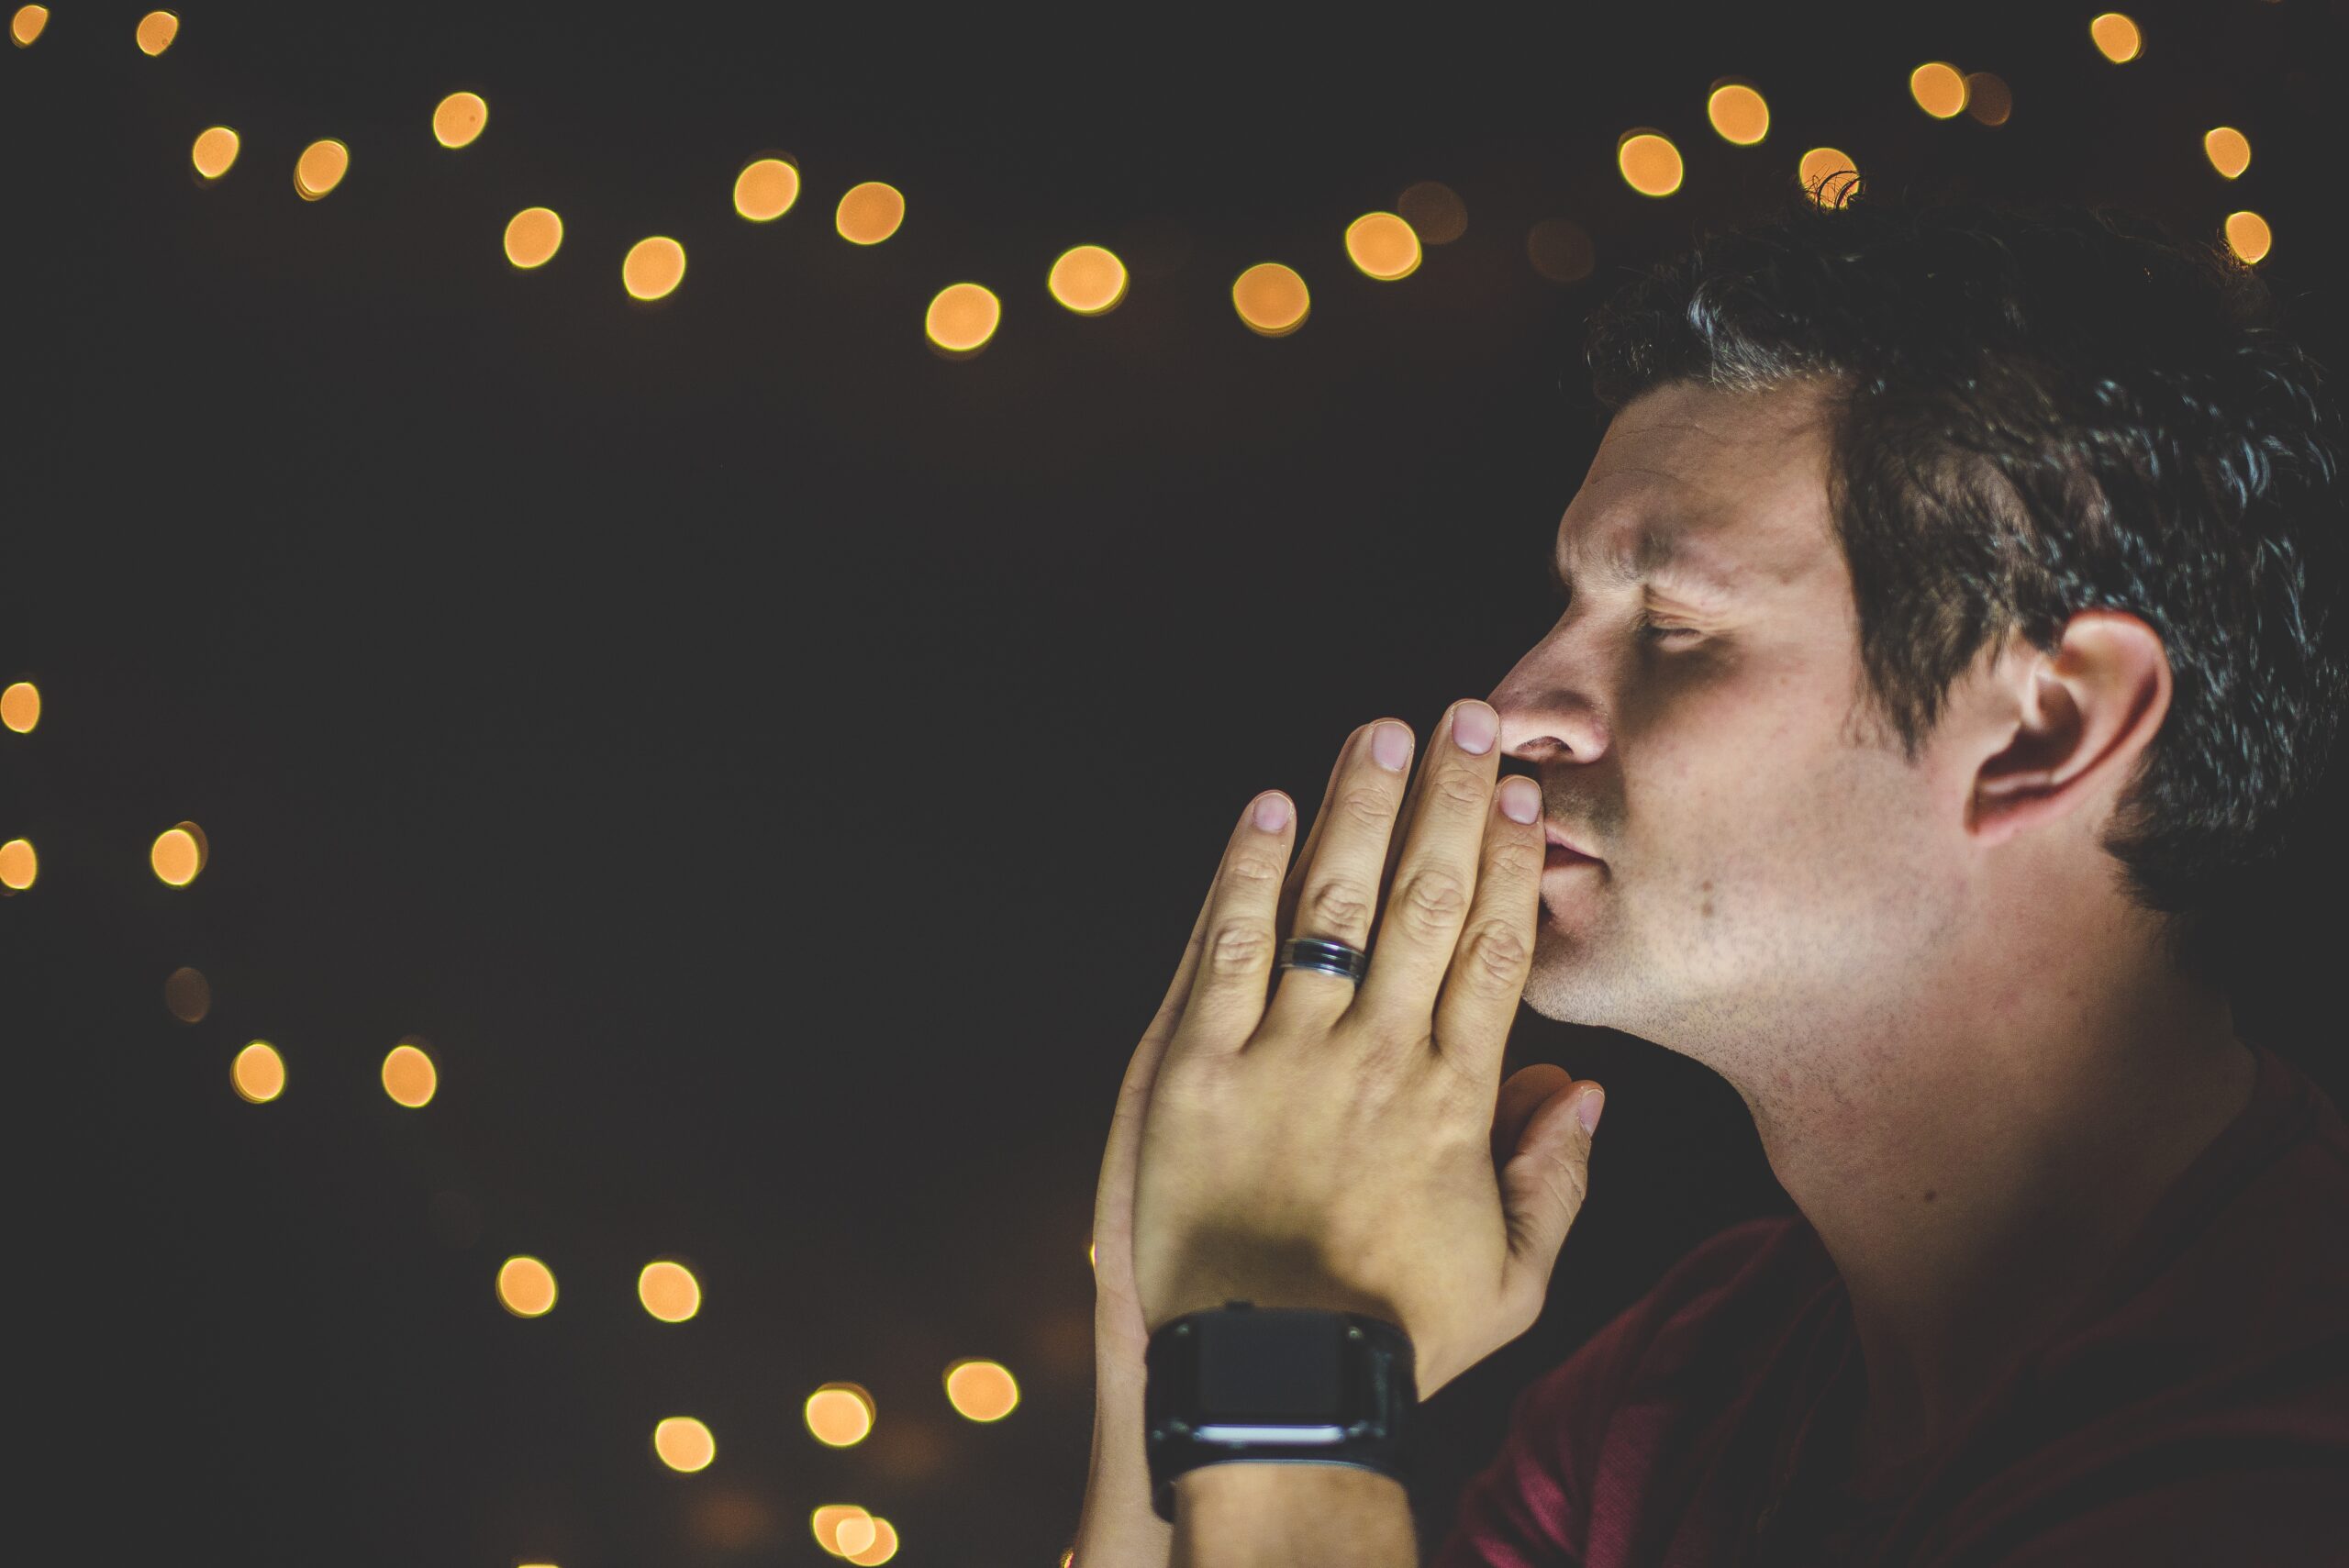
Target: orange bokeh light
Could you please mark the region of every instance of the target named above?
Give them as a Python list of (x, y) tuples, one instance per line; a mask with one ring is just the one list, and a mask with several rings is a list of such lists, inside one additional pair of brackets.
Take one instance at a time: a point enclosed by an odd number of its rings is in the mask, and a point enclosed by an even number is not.
[(432, 128), (436, 139), (445, 148), (459, 149), (472, 144), (484, 130), (489, 109), (484, 97), (469, 91), (461, 91), (446, 95), (436, 107), (432, 118)]
[(657, 1422), (653, 1440), (655, 1451), (662, 1462), (676, 1472), (692, 1473), (706, 1469), (715, 1459), (715, 1438), (706, 1424), (690, 1417), (669, 1417)]
[(1107, 313), (1123, 300), (1129, 284), (1128, 270), (1119, 257), (1102, 246), (1085, 244), (1067, 249), (1054, 261), (1047, 277), (1048, 290), (1058, 303), (1074, 313), (1090, 316)]
[(640, 300), (655, 300), (667, 296), (680, 284), (686, 267), (684, 248), (674, 239), (662, 235), (640, 239), (628, 251), (623, 263), (623, 282), (629, 295)]
[(194, 880), (207, 860), (208, 844), (194, 823), (183, 822), (159, 835), (150, 849), (150, 864), (157, 877), (171, 886), (184, 886)]
[(409, 1108), (419, 1108), (429, 1103), (437, 1091), (437, 1070), (430, 1057), (416, 1045), (403, 1042), (388, 1052), (381, 1070), (381, 1080), (386, 1095), (397, 1104)]
[(1831, 147), (1817, 147), (1806, 152), (1798, 162), (1798, 181), (1816, 205), (1827, 207), (1839, 207), (1859, 192), (1859, 179), (1854, 161), (1844, 152)]
[(1674, 142), (1653, 130), (1641, 129), (1627, 133), (1619, 143), (1618, 161), (1622, 178), (1637, 192), (1655, 198), (1672, 195), (1681, 187), (1685, 172), (1682, 157)]
[(335, 139), (321, 139), (306, 146), (297, 161), (295, 175), (295, 189), (305, 201), (313, 201), (322, 198), (338, 187), (347, 174), (351, 161), (348, 147)]
[(1709, 124), (1723, 139), (1741, 146), (1757, 145), (1767, 138), (1770, 116), (1766, 102), (1757, 89), (1742, 83), (1726, 83), (1716, 86), (1709, 95), (1707, 107)]
[(240, 1050), (232, 1062), (232, 1085), (240, 1097), (256, 1104), (271, 1102), (282, 1095), (286, 1080), (286, 1071), (282, 1056), (269, 1042), (255, 1040)]
[(2212, 167), (2223, 177), (2232, 180), (2245, 172), (2251, 159), (2251, 149), (2246, 136), (2237, 128), (2221, 126), (2208, 131), (2203, 139), (2204, 150)]
[(231, 128), (215, 126), (201, 132), (194, 141), (191, 153), (192, 162), (199, 175), (207, 181), (219, 179), (234, 165), (240, 147), (240, 139)]
[(956, 1362), (945, 1374), (945, 1386), (949, 1400), (957, 1412), (973, 1420), (985, 1422), (1000, 1419), (1017, 1407), (1019, 1390), (1010, 1372), (998, 1362), (984, 1360), (968, 1360)]
[(166, 50), (175, 39), (180, 25), (179, 19), (172, 11), (157, 10), (146, 14), (136, 26), (135, 38), (138, 46), (142, 52), (150, 57), (158, 56)]
[(865, 1508), (852, 1504), (827, 1504), (815, 1508), (810, 1517), (811, 1529), (819, 1545), (830, 1554), (842, 1557), (869, 1550), (875, 1543), (878, 1534), (874, 1518)]
[(832, 1448), (851, 1447), (869, 1435), (874, 1424), (874, 1404), (868, 1392), (853, 1383), (828, 1383), (812, 1394), (805, 1405), (805, 1419), (811, 1433), (820, 1441)]
[(39, 869), (37, 853), (28, 840), (18, 837), (0, 844), (0, 887), (13, 893), (29, 889), (37, 880)]
[(506, 228), (504, 238), (505, 255), (515, 267), (526, 270), (539, 267), (552, 258), (561, 246), (564, 230), (559, 215), (548, 207), (533, 206), (517, 213)]
[(1968, 91), (1966, 80), (1957, 68), (1946, 62), (1933, 61), (1918, 67), (1910, 73), (1909, 87), (1913, 98), (1927, 114), (1938, 119), (1951, 119), (1965, 112)]
[(1364, 274), (1381, 281), (1397, 281), (1413, 273), (1422, 262), (1423, 251), (1416, 233), (1406, 220), (1393, 213), (1374, 212), (1356, 218), (1345, 230), (1344, 242), (1349, 257)]
[(1451, 187), (1438, 181), (1420, 181), (1406, 188), (1397, 198), (1396, 212), (1410, 226), (1422, 243), (1438, 245), (1450, 243), (1464, 235), (1468, 222), (1464, 201)]
[(686, 1321), (697, 1314), (703, 1298), (696, 1275), (682, 1263), (661, 1259), (646, 1265), (640, 1274), (639, 1288), (640, 1300), (649, 1314), (662, 1321), (674, 1323)]
[(1234, 307), (1245, 324), (1252, 330), (1265, 337), (1283, 337), (1299, 328), (1309, 312), (1310, 296), (1300, 275), (1284, 264), (1267, 261), (1251, 266), (1237, 277), (1232, 289)]
[(550, 1268), (540, 1260), (525, 1254), (507, 1258), (496, 1275), (496, 1293), (503, 1307), (515, 1316), (527, 1318), (542, 1316), (554, 1307), (558, 1295), (556, 1283)]
[(44, 29), (50, 15), (47, 7), (36, 5), (27, 5), (17, 9), (12, 16), (10, 30), (12, 39), (19, 48), (28, 47), (37, 40)]
[(2267, 220), (2254, 211), (2243, 210), (2230, 214), (2224, 221), (2223, 231), (2226, 242), (2234, 254), (2247, 264), (2255, 264), (2269, 254), (2273, 241), (2272, 231)]
[(2143, 44), (2142, 31), (2134, 21), (2124, 13), (2108, 12), (2094, 17), (2089, 25), (2092, 40), (2099, 50), (2111, 62), (2121, 63), (2135, 60), (2142, 53)]
[(887, 239), (902, 226), (906, 209), (904, 196), (894, 187), (883, 182), (866, 182), (851, 188), (843, 196), (836, 211), (836, 228), (842, 237), (860, 245), (874, 245)]
[(889, 1562), (897, 1552), (899, 1539), (891, 1522), (878, 1515), (870, 1517), (874, 1534), (871, 1544), (861, 1550), (849, 1551), (846, 1554), (846, 1560), (863, 1568), (875, 1568)]
[(41, 708), (41, 699), (38, 687), (29, 682), (17, 682), (0, 692), (0, 724), (17, 733), (29, 733), (38, 724)]
[(746, 165), (738, 175), (733, 198), (737, 213), (749, 220), (763, 222), (781, 217), (795, 205), (802, 186), (798, 171), (787, 161), (772, 157), (757, 160)]

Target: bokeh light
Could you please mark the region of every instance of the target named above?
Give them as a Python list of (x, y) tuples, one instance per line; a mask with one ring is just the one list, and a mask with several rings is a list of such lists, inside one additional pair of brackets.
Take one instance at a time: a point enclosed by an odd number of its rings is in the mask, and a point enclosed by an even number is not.
[(329, 138), (314, 141), (306, 148), (297, 161), (295, 174), (295, 189), (305, 201), (313, 201), (322, 198), (337, 188), (348, 172), (350, 162), (349, 150), (341, 141)]
[(1595, 266), (1595, 249), (1591, 237), (1583, 228), (1564, 217), (1551, 217), (1533, 224), (1528, 232), (1527, 248), (1529, 262), (1539, 274), (1555, 283), (1573, 284), (1589, 276)]
[(955, 1362), (946, 1373), (944, 1382), (949, 1400), (957, 1412), (974, 1421), (989, 1422), (1002, 1418), (1015, 1408), (1019, 1401), (1018, 1385), (1007, 1368), (993, 1361), (973, 1359)]
[(0, 887), (13, 893), (29, 889), (37, 880), (39, 869), (37, 853), (29, 841), (20, 837), (0, 843)]
[(681, 1262), (661, 1259), (646, 1265), (640, 1274), (638, 1296), (647, 1313), (664, 1322), (678, 1323), (690, 1319), (698, 1312), (703, 1296), (696, 1275)]
[(141, 51), (150, 57), (158, 56), (171, 47), (179, 29), (179, 19), (173, 12), (157, 10), (146, 14), (139, 22), (135, 30), (136, 42)]
[(891, 1522), (880, 1516), (870, 1516), (874, 1533), (872, 1543), (862, 1550), (851, 1551), (846, 1555), (846, 1560), (863, 1568), (875, 1568), (894, 1558), (899, 1546), (899, 1539)]
[(868, 1510), (852, 1504), (828, 1504), (817, 1507), (810, 1515), (811, 1530), (818, 1543), (829, 1554), (844, 1557), (872, 1548), (879, 1533)]
[(261, 1104), (274, 1100), (283, 1093), (286, 1079), (286, 1070), (281, 1054), (267, 1041), (254, 1040), (243, 1047), (233, 1060), (231, 1073), (232, 1085), (239, 1095), (250, 1103)]
[(951, 284), (932, 299), (925, 316), (925, 333), (932, 343), (953, 354), (974, 354), (991, 339), (1001, 320), (1000, 300), (984, 286), (968, 282)]
[(1416, 233), (1406, 220), (1393, 213), (1375, 212), (1359, 217), (1345, 229), (1344, 243), (1349, 257), (1364, 274), (1381, 281), (1396, 281), (1409, 276), (1421, 263), (1423, 252)]
[(1395, 209), (1424, 244), (1442, 245), (1458, 239), (1465, 231), (1468, 217), (1463, 199), (1449, 185), (1431, 180), (1415, 183), (1398, 195)]
[(1719, 136), (1731, 143), (1742, 146), (1757, 145), (1767, 138), (1770, 118), (1767, 103), (1758, 90), (1743, 83), (1729, 82), (1717, 85), (1709, 95), (1707, 106), (1709, 121)]
[(1047, 278), (1048, 289), (1056, 301), (1074, 313), (1089, 316), (1104, 314), (1121, 303), (1129, 285), (1129, 272), (1119, 257), (1102, 246), (1083, 243), (1063, 252), (1053, 262)]
[(2231, 180), (2238, 177), (2247, 169), (2251, 157), (2251, 150), (2245, 135), (2236, 128), (2223, 126), (2212, 128), (2203, 139), (2204, 150), (2213, 168), (2222, 176)]
[(551, 209), (540, 206), (519, 210), (508, 223), (504, 233), (504, 250), (510, 263), (520, 269), (533, 269), (552, 259), (562, 244), (563, 230), (561, 217)]
[(190, 966), (184, 966), (173, 971), (165, 980), (163, 989), (166, 1009), (181, 1021), (191, 1024), (200, 1022), (209, 1012), (213, 996), (207, 979), (199, 970)]
[(1913, 100), (1929, 115), (1938, 119), (1952, 119), (1963, 113), (1967, 104), (1967, 81), (1956, 67), (1946, 62), (1935, 61), (1918, 66), (1909, 76), (1909, 88)]
[(799, 195), (801, 183), (797, 170), (785, 160), (771, 157), (759, 159), (746, 165), (738, 175), (733, 195), (735, 208), (741, 217), (758, 222), (772, 221), (791, 209)]
[(1804, 153), (1798, 164), (1798, 175), (1801, 185), (1816, 205), (1826, 207), (1839, 207), (1857, 194), (1859, 180), (1855, 163), (1845, 152), (1831, 147), (1816, 147)]
[(1232, 290), (1234, 306), (1243, 322), (1252, 329), (1265, 337), (1283, 337), (1300, 328), (1309, 311), (1309, 295), (1302, 277), (1286, 265), (1268, 261), (1250, 266), (1236, 279)]
[(12, 16), (10, 31), (13, 41), (20, 48), (30, 46), (41, 34), (49, 18), (48, 8), (36, 5), (28, 5), (18, 8)]
[(623, 263), (623, 282), (629, 295), (640, 300), (656, 300), (667, 296), (679, 285), (685, 272), (685, 254), (680, 242), (664, 236), (654, 236), (640, 240), (628, 251)]
[(662, 1463), (681, 1473), (696, 1473), (707, 1467), (715, 1458), (715, 1440), (707, 1425), (694, 1418), (676, 1416), (663, 1418), (656, 1424), (653, 1439), (655, 1451)]
[(860, 245), (877, 244), (888, 239), (900, 228), (905, 214), (905, 199), (897, 189), (883, 182), (865, 182), (851, 188), (842, 197), (836, 211), (836, 227), (841, 237)]
[(555, 1305), (558, 1294), (555, 1279), (550, 1268), (540, 1259), (524, 1254), (508, 1258), (499, 1269), (496, 1278), (496, 1294), (503, 1307), (516, 1317), (529, 1318), (543, 1316)]
[(431, 120), (434, 137), (444, 148), (460, 149), (470, 145), (484, 132), (488, 116), (488, 107), (484, 97), (469, 91), (461, 91), (446, 95), (436, 107)]
[(385, 1094), (395, 1102), (408, 1108), (419, 1108), (429, 1103), (437, 1090), (437, 1070), (429, 1055), (414, 1043), (401, 1042), (389, 1052), (382, 1064), (381, 1078)]
[(208, 858), (208, 841), (195, 823), (184, 821), (160, 834), (150, 848), (150, 864), (158, 878), (172, 886), (186, 886), (202, 871)]
[(2226, 242), (2234, 254), (2246, 263), (2257, 263), (2268, 254), (2272, 247), (2272, 233), (2268, 221), (2254, 211), (2243, 210), (2230, 214), (2224, 221), (2223, 230)]
[(38, 724), (41, 709), (40, 695), (37, 686), (29, 682), (17, 682), (0, 691), (0, 724), (17, 733), (29, 733)]
[(1977, 72), (1967, 74), (1966, 81), (1968, 97), (1967, 113), (1982, 124), (1994, 127), (2006, 124), (2012, 112), (2012, 96), (2009, 84), (2000, 77), (1989, 72)]
[(874, 1407), (869, 1393), (858, 1384), (838, 1382), (825, 1384), (808, 1397), (805, 1407), (805, 1418), (811, 1434), (829, 1447), (844, 1448), (861, 1441), (871, 1432), (874, 1422)]
[(1676, 146), (1662, 134), (1642, 128), (1627, 133), (1619, 140), (1618, 158), (1619, 169), (1626, 183), (1640, 193), (1655, 198), (1672, 195), (1682, 186), (1684, 163)]
[(240, 147), (240, 139), (233, 128), (216, 125), (200, 132), (193, 143), (191, 156), (193, 164), (199, 176), (208, 181), (219, 179), (234, 165)]
[(2126, 15), (2115, 12), (2099, 14), (2090, 21), (2089, 29), (2094, 45), (2110, 61), (2116, 63), (2128, 62), (2139, 57), (2143, 47), (2142, 33), (2136, 23)]

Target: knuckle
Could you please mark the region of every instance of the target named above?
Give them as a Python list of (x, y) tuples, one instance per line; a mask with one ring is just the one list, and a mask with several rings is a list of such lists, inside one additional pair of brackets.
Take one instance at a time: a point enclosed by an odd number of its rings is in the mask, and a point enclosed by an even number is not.
[(1227, 880), (1239, 884), (1255, 886), (1269, 884), (1277, 886), (1285, 877), (1285, 868), (1276, 859), (1259, 852), (1236, 854), (1228, 866)]
[(1517, 835), (1509, 835), (1494, 845), (1489, 855), (1494, 869), (1512, 876), (1533, 877), (1541, 871), (1546, 861), (1546, 841), (1539, 839), (1529, 840)]
[(1300, 924), (1308, 923), (1320, 929), (1350, 932), (1366, 928), (1371, 911), (1370, 895), (1359, 885), (1342, 879), (1333, 878), (1312, 884), (1305, 890), (1300, 906)]
[(1471, 971), (1500, 984), (1513, 983), (1526, 968), (1531, 958), (1520, 934), (1507, 923), (1497, 920), (1482, 921), (1467, 934), (1464, 952)]
[(1448, 926), (1459, 920), (1467, 905), (1467, 888), (1458, 874), (1440, 865), (1419, 866), (1404, 877), (1396, 890), (1394, 904), (1405, 912), (1407, 917), (1426, 926)]
[(1267, 967), (1272, 960), (1272, 931), (1259, 923), (1246, 920), (1219, 927), (1214, 933), (1206, 949), (1206, 961), (1211, 973), (1219, 977), (1243, 977)]
[(1338, 811), (1347, 823), (1367, 829), (1386, 831), (1392, 809), (1382, 793), (1375, 788), (1355, 787), (1347, 789), (1339, 795), (1335, 803)]
[(1490, 792), (1480, 775), (1471, 771), (1448, 769), (1442, 772), (1434, 782), (1434, 787), (1440, 800), (1446, 806), (1457, 809), (1481, 811)]

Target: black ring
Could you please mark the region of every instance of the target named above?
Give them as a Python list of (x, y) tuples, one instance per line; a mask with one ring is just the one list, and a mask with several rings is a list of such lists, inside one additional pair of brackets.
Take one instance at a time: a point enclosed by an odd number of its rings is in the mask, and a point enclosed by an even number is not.
[(1314, 970), (1343, 977), (1359, 985), (1366, 973), (1370, 955), (1364, 951), (1337, 940), (1298, 936), (1286, 940), (1282, 946), (1278, 972), (1297, 968)]

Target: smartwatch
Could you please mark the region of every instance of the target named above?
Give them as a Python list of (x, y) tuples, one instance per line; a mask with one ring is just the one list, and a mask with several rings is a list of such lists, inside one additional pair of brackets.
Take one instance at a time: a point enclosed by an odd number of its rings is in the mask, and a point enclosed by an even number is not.
[(1337, 1463), (1377, 1471), (1408, 1485), (1406, 1414), (1417, 1402), (1412, 1345), (1401, 1328), (1375, 1317), (1325, 1309), (1258, 1307), (1246, 1300), (1171, 1319), (1151, 1335), (1146, 1350), (1145, 1440), (1154, 1513), (1172, 1523), (1175, 1517), (1174, 1479), (1190, 1469), (1225, 1462)]

